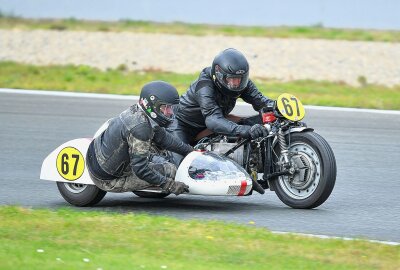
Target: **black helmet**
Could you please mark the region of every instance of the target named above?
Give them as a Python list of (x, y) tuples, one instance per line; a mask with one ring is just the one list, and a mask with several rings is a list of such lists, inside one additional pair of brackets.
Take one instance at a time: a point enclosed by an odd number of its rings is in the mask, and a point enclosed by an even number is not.
[(249, 65), (245, 57), (242, 53), (235, 49), (231, 48), (224, 50), (215, 57), (211, 69), (211, 74), (214, 82), (217, 86), (222, 92), (224, 94), (229, 96), (238, 97), (248, 84), (249, 76)]
[(173, 122), (173, 116), (172, 105), (179, 103), (179, 96), (177, 91), (175, 87), (163, 81), (155, 81), (146, 84), (143, 87), (140, 94), (139, 106), (143, 109), (145, 113), (159, 125), (163, 127), (167, 126)]

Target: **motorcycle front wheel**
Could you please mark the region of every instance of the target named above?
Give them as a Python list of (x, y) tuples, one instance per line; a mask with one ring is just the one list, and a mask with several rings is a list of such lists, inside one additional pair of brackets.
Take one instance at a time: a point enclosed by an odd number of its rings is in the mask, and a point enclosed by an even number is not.
[[(271, 186), (281, 201), (292, 208), (305, 209), (311, 209), (319, 206), (327, 200), (331, 193), (334, 187), (336, 179), (336, 163), (334, 154), (331, 148), (325, 139), (315, 132), (306, 132), (302, 133), (292, 133), (285, 137), (288, 145), (289, 155), (289, 159), (296, 172), (292, 175), (288, 175), (280, 176), (270, 182)], [(279, 144), (274, 147), (273, 159), (277, 170), (282, 170), (279, 164), (283, 162)]]

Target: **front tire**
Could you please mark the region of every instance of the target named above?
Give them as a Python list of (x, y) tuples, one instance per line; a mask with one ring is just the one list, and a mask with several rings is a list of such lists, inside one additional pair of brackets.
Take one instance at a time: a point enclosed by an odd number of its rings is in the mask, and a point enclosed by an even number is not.
[[(292, 133), (286, 137), (290, 136), (290, 145), (288, 145), (289, 151), (291, 155), (290, 159), (292, 163), (296, 164), (297, 172), (292, 176), (280, 176), (270, 182), (273, 189), (281, 201), (292, 208), (305, 209), (311, 209), (319, 206), (327, 200), (331, 193), (335, 185), (337, 169), (334, 154), (331, 148), (325, 139), (315, 132), (305, 132), (303, 133)], [(276, 154), (274, 160), (275, 164), (283, 159), (280, 153), (279, 145), (277, 144), (274, 150)], [(288, 138), (285, 139), (289, 143)], [(279, 171), (279, 166), (276, 167)]]
[(69, 203), (75, 206), (83, 207), (88, 206), (92, 206), (100, 202), (106, 194), (107, 192), (100, 189), (94, 185), (90, 185), (74, 183), (61, 182), (57, 182), (57, 186), (60, 193), (65, 200)]

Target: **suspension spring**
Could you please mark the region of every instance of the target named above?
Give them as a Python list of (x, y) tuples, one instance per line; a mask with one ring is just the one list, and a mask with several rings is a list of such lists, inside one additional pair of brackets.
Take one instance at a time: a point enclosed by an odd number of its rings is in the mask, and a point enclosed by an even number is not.
[(278, 139), (281, 150), (281, 152), (289, 150), (288, 149), (288, 147), (286, 142), (285, 137), (282, 131), (282, 129), (279, 129), (278, 134)]
[(282, 129), (279, 129), (278, 134), (278, 139), (281, 150), (281, 153), (283, 157), (285, 165), (284, 163), (285, 168), (286, 167), (290, 165), (289, 159), (288, 156), (288, 146), (286, 142), (285, 137), (282, 131)]

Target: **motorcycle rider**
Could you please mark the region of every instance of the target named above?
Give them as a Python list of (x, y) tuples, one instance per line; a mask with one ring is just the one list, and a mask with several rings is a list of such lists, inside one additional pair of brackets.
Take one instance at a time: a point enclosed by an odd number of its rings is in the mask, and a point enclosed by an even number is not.
[[(238, 98), (242, 98), (245, 102), (250, 103), (256, 111), (264, 107), (273, 110), (275, 101), (263, 96), (254, 84), (249, 78), (249, 65), (247, 60), (243, 54), (234, 48), (228, 48), (219, 53), (214, 59), (211, 67), (207, 67), (202, 70), (198, 79), (191, 84), (186, 93), (181, 96), (179, 104), (175, 109), (175, 120), (171, 127), (173, 134), (179, 138), (184, 142), (190, 144), (194, 143), (196, 136), (203, 130), (207, 128), (216, 133), (254, 139), (263, 136), (267, 136), (268, 132), (262, 125), (260, 117), (256, 116), (242, 119), (238, 117), (233, 117), (229, 115), (233, 109)], [(175, 163), (179, 164), (183, 157), (178, 154), (173, 154)], [(264, 190), (260, 187), (257, 191), (264, 194)]]
[(178, 195), (184, 192), (188, 192), (188, 186), (181, 182), (174, 181), (176, 166), (162, 158), (162, 162), (153, 161), (151, 151), (154, 146), (160, 149), (166, 149), (184, 156), (191, 152), (193, 148), (164, 130), (173, 120), (173, 114), (172, 105), (179, 103), (179, 95), (174, 86), (162, 81), (154, 81), (147, 84), (142, 88), (138, 104), (133, 105), (116, 117), (109, 120), (105, 125), (105, 129), (90, 144), (87, 154), (87, 164), (92, 181), (101, 189), (106, 191), (119, 192), (138, 190), (151, 186), (159, 186), (166, 192)]

